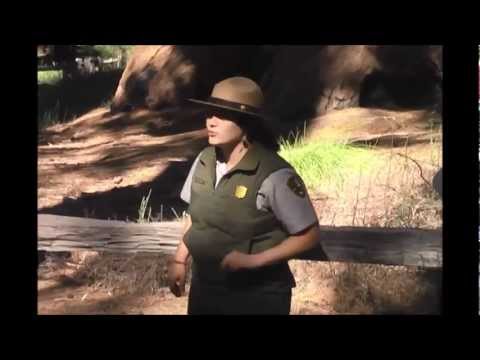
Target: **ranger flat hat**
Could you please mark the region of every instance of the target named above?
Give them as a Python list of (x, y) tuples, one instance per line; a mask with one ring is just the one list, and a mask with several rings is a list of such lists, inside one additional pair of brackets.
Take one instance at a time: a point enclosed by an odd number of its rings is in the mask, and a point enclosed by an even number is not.
[(256, 118), (264, 118), (260, 111), (264, 101), (264, 97), (260, 86), (250, 79), (243, 77), (231, 77), (219, 82), (215, 85), (209, 98), (205, 100), (191, 99), (187, 100), (191, 102), (206, 108), (206, 110), (231, 112), (250, 116)]

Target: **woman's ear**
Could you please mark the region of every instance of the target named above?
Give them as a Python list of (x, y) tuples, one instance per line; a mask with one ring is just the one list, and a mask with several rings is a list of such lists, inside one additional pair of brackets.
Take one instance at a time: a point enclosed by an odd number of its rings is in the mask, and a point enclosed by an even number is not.
[(245, 133), (242, 138), (242, 142), (245, 148), (248, 148), (251, 142), (250, 141), (248, 137), (247, 133)]

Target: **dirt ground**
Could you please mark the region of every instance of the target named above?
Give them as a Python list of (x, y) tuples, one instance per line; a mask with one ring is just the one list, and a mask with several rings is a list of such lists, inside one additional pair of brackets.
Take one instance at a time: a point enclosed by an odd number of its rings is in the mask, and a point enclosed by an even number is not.
[[(152, 112), (139, 110), (133, 113), (111, 116), (106, 108), (98, 108), (72, 122), (53, 126), (40, 133), (38, 151), (38, 212), (43, 213), (122, 220), (136, 218), (141, 198), (152, 189), (152, 213), (154, 220), (171, 220), (185, 208), (178, 195), (193, 158), (207, 144), (201, 116), (193, 112)], [(130, 261), (128, 256), (82, 252), (69, 257), (50, 255), (40, 265), (38, 271), (38, 314), (144, 314), (173, 315), (186, 313), (187, 297), (175, 298), (167, 289), (165, 279), (166, 273), (165, 256), (147, 257)], [(342, 188), (327, 185), (309, 192), (322, 225), (351, 226), (407, 226), (416, 225), (426, 228), (441, 228), (441, 201), (426, 184), (441, 165), (441, 142), (420, 141), (394, 148), (379, 147), (376, 151), (387, 160), (365, 174), (352, 174), (345, 178)], [(298, 283), (293, 294), (291, 314), (320, 314), (371, 313), (375, 310), (348, 298), (342, 274), (364, 270), (345, 264), (291, 260), (290, 264)], [(415, 313), (414, 298), (424, 287), (418, 284), (419, 275), (415, 271), (401, 267), (367, 266), (366, 274), (397, 271), (406, 275), (398, 281), (412, 282), (406, 290), (400, 283), (387, 290), (398, 294), (397, 298), (405, 303), (405, 311)], [(142, 282), (141, 291), (116, 288), (112, 276), (118, 270), (113, 264), (149, 269), (154, 265), (154, 274), (142, 279), (128, 277), (142, 272), (126, 271), (123, 280), (130, 281), (127, 289), (138, 288)], [(398, 120), (393, 130), (404, 135), (409, 131), (408, 124), (399, 129)], [(368, 290), (369, 294), (377, 285), (372, 282)], [(97, 273), (102, 269), (111, 269), (110, 273)], [(371, 115), (386, 117), (384, 112)], [(350, 108), (347, 117), (355, 115)], [(349, 301), (351, 306), (338, 306)], [(405, 209), (405, 200), (412, 201)], [(103, 279), (96, 282), (91, 279)]]

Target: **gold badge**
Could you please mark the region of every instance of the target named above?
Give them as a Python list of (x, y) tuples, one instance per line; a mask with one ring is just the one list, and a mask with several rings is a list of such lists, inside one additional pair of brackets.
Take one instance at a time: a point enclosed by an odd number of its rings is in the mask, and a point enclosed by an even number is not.
[(289, 178), (287, 182), (287, 186), (291, 189), (293, 193), (300, 197), (304, 198), (306, 194), (305, 188), (301, 179), (297, 176), (294, 175)]
[(235, 192), (235, 197), (241, 199), (245, 197), (247, 193), (247, 187), (240, 185), (236, 187)]

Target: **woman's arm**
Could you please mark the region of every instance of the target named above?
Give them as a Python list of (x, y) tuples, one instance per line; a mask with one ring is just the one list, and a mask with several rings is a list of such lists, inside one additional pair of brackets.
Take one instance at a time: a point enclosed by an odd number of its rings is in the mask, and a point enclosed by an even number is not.
[(254, 263), (257, 267), (269, 265), (288, 260), (316, 246), (319, 240), (319, 225), (318, 222), (297, 234), (289, 236), (286, 240), (275, 246), (260, 253), (253, 254), (254, 259)]
[(276, 218), (291, 235), (279, 244), (260, 253), (254, 254), (245, 254), (235, 251), (227, 255), (221, 264), (225, 269), (236, 270), (243, 268), (252, 268), (270, 265), (279, 262), (288, 260), (312, 248), (319, 242), (319, 224), (317, 215), (309, 197), (307, 189), (302, 180), (294, 170), (286, 168), (272, 173), (261, 185), (259, 193), (263, 194), (261, 203), (257, 202), (257, 207), (261, 210), (271, 211)]
[(176, 252), (174, 256), (174, 261), (177, 262), (185, 263), (188, 259), (190, 255), (188, 249), (185, 244), (184, 241), (184, 237), (190, 228), (192, 224), (190, 216), (187, 215), (186, 218), (183, 231), (182, 237), (178, 246)]
[(254, 254), (247, 254), (236, 251), (233, 251), (224, 258), (221, 265), (223, 269), (234, 271), (246, 268), (255, 268), (274, 264), (282, 261), (286, 261), (316, 246), (319, 240), (319, 224), (316, 222), (306, 229), (296, 234), (290, 236), (283, 242), (275, 246), (260, 253)]

